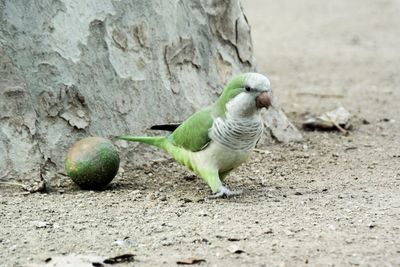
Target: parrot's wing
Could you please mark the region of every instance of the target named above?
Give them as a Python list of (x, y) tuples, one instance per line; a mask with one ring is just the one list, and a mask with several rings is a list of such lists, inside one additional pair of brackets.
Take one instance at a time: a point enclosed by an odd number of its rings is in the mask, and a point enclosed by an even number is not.
[(195, 113), (180, 125), (171, 135), (172, 141), (174, 145), (181, 147), (194, 152), (201, 150), (210, 142), (210, 139), (208, 133), (213, 124), (213, 118), (211, 112), (211, 108), (207, 107)]

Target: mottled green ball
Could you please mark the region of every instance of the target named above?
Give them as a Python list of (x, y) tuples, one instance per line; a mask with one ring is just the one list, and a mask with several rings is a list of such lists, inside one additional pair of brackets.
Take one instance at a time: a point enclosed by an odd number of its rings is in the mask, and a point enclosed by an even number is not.
[(109, 140), (99, 137), (89, 137), (76, 142), (70, 149), (67, 154), (65, 162), (65, 169), (68, 175), (77, 185), (83, 189), (101, 189), (111, 182), (118, 172), (120, 160), (117, 150)]

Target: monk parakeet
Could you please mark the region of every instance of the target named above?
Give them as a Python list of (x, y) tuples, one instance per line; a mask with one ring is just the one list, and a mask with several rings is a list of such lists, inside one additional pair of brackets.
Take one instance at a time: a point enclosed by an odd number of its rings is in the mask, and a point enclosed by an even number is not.
[(181, 124), (152, 126), (152, 129), (166, 130), (173, 131), (167, 136), (148, 137), (123, 135), (116, 137), (119, 139), (149, 144), (164, 150), (178, 162), (187, 167), (203, 179), (210, 187), (215, 197), (229, 197), (240, 193), (228, 189), (222, 182), (229, 173), (245, 161), (255, 147), (263, 132), (263, 122), (260, 114), (261, 108), (267, 108), (271, 106), (272, 93), (269, 80), (263, 75), (256, 73), (245, 73), (235, 77), (229, 82), (216, 102), (196, 112)]

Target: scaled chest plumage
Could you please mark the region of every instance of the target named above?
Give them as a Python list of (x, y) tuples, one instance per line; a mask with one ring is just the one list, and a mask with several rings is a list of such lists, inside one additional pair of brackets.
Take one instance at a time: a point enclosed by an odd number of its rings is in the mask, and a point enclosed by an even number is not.
[(260, 138), (263, 132), (263, 123), (259, 114), (257, 114), (249, 120), (239, 120), (236, 118), (227, 117), (225, 120), (221, 118), (216, 118), (210, 131), (209, 134), (211, 141), (207, 148), (200, 152), (197, 152), (195, 157), (200, 165), (214, 165), (219, 171), (221, 173), (231, 170), (246, 161), (257, 142)]
[(212, 141), (217, 143), (232, 150), (239, 151), (243, 151), (252, 150), (261, 136), (263, 131), (263, 124), (260, 113), (260, 110), (256, 108), (255, 96), (250, 93), (240, 93), (225, 105), (226, 108), (225, 117), (218, 117), (214, 119), (213, 124), (209, 131), (209, 136)]
[(211, 129), (209, 133), (210, 139), (215, 142), (232, 150), (240, 151), (251, 150), (254, 148), (257, 142), (260, 138), (263, 131), (263, 124), (260, 116), (258, 114), (250, 119), (242, 119), (228, 118), (224, 120), (221, 118), (216, 118)]

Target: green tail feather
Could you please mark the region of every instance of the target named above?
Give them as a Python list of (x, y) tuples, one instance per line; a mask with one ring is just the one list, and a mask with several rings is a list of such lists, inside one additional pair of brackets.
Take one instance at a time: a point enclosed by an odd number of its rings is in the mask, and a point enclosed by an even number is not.
[(192, 152), (174, 145), (170, 142), (167, 136), (148, 137), (140, 136), (131, 136), (123, 135), (114, 137), (117, 139), (130, 141), (143, 143), (155, 146), (164, 150), (170, 155), (178, 162), (182, 164), (192, 170), (196, 172), (196, 168), (192, 158)]
[(129, 141), (138, 142), (147, 144), (155, 146), (160, 148), (164, 148), (165, 140), (166, 142), (166, 137), (162, 136), (153, 137), (135, 136), (134, 136), (123, 135), (119, 136), (114, 137), (117, 139)]

